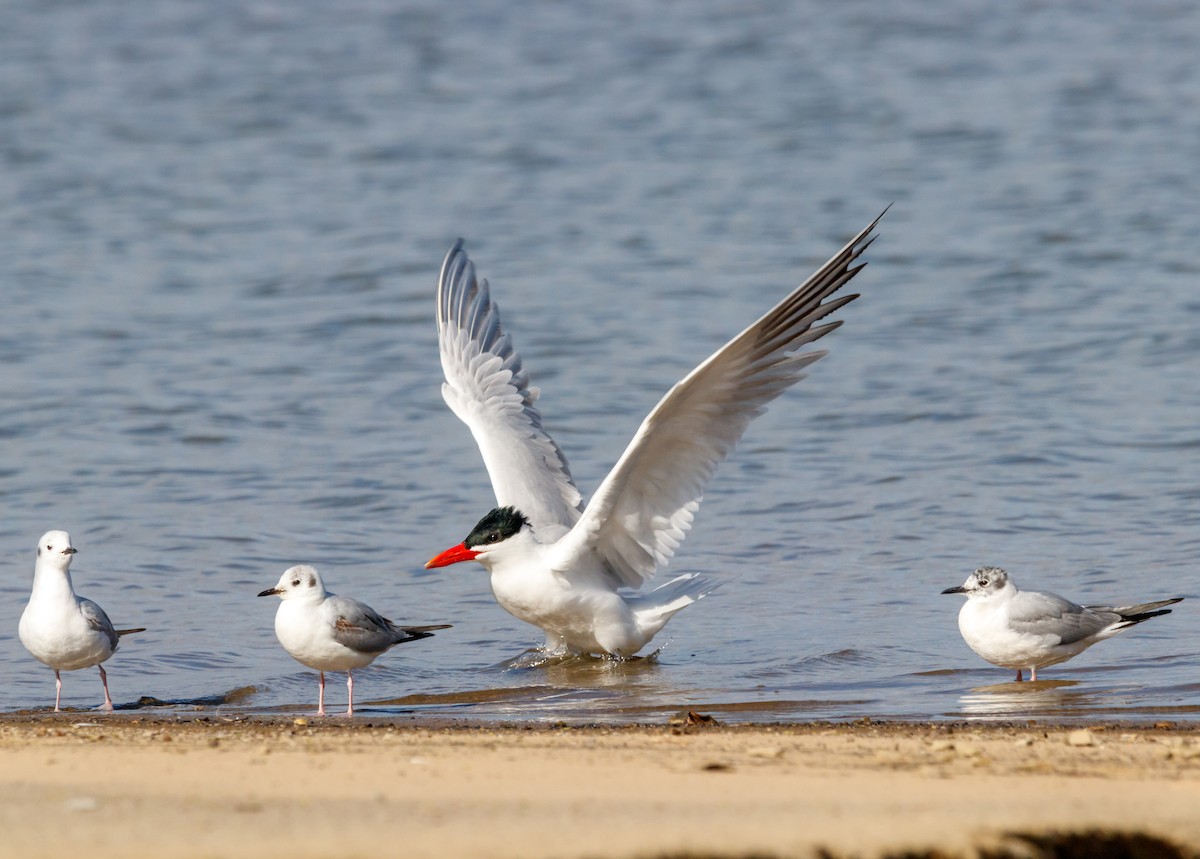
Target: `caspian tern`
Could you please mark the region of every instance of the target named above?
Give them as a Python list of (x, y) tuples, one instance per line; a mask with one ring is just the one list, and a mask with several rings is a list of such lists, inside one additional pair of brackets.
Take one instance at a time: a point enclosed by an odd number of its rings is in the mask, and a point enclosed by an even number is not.
[(959, 614), (958, 622), (961, 634), (970, 648), (988, 662), (1017, 672), (1016, 681), (1022, 681), (1022, 668), (1030, 671), (1032, 681), (1037, 681), (1037, 669), (1066, 661), (1098, 642), (1151, 618), (1171, 613), (1165, 606), (1181, 602), (1182, 597), (1129, 606), (1082, 606), (1054, 593), (1020, 590), (1004, 570), (996, 567), (983, 567), (974, 571), (962, 586), (947, 588), (942, 594), (964, 594), (968, 597)]
[(62, 686), (60, 672), (97, 666), (102, 680), (105, 711), (113, 709), (103, 662), (110, 658), (118, 647), (121, 636), (146, 631), (142, 628), (116, 630), (101, 606), (74, 593), (69, 567), (76, 551), (67, 532), (53, 529), (43, 535), (38, 544), (33, 587), (29, 601), (20, 618), (18, 631), (21, 642), (34, 657), (54, 670), (56, 681), (56, 696), (54, 712), (59, 712)]
[(346, 670), (347, 674), (348, 702), (346, 716), (353, 716), (353, 669), (364, 667), (395, 645), (432, 636), (434, 630), (449, 629), (450, 625), (398, 626), (362, 602), (328, 592), (317, 570), (309, 565), (298, 565), (285, 570), (275, 587), (259, 592), (258, 597), (277, 595), (281, 600), (275, 619), (276, 636), (286, 651), (300, 663), (319, 672), (318, 716), (325, 716), (325, 672)]
[(545, 631), (547, 653), (632, 657), (655, 636), (675, 613), (709, 593), (713, 586), (694, 574), (677, 577), (644, 595), (629, 592), (650, 580), (659, 566), (668, 563), (689, 529), (706, 485), (755, 417), (826, 352), (795, 353), (842, 323), (814, 324), (858, 296), (831, 297), (866, 264), (853, 264), (871, 243), (878, 217), (799, 287), (676, 384), (647, 416), (629, 446), (585, 508), (564, 455), (543, 426), (531, 381), (490, 297), (487, 279), (478, 279), (459, 239), (442, 263), (437, 292), (437, 317), (445, 403), (470, 429), (480, 449), (499, 505), (479, 522), (463, 542), (429, 560), (427, 569), (475, 559), (489, 571), (493, 594), (505, 611)]

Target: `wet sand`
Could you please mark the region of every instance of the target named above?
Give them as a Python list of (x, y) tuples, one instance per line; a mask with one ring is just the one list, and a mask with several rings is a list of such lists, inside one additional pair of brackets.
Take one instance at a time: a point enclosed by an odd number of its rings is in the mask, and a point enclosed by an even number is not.
[[(1193, 725), (1054, 727), (876, 724), (751, 727), (694, 725), (566, 728), (416, 724), (409, 720), (103, 716), (78, 712), (61, 716), (0, 716), (0, 856), (165, 857), (479, 857), (832, 856), (975, 855), (980, 848), (999, 848), (997, 855), (1041, 855), (1017, 835), (1140, 834), (1154, 839), (1151, 855), (1200, 856), (1200, 727)], [(1055, 855), (1107, 855), (1085, 839), (1074, 853), (1057, 844)]]

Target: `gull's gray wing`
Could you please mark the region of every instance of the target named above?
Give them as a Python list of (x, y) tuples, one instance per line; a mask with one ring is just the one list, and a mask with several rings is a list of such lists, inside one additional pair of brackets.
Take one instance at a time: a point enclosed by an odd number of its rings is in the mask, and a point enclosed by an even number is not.
[(353, 599), (331, 595), (327, 599), (334, 615), (333, 638), (340, 644), (358, 652), (378, 654), (397, 644), (430, 636), (433, 630), (447, 628), (448, 625), (440, 625), (416, 627), (400, 627), (365, 604)]
[(1076, 604), (1062, 596), (1047, 592), (1021, 591), (1012, 600), (1009, 607), (1009, 625), (1013, 630), (1024, 634), (1057, 637), (1060, 644), (1071, 644), (1094, 636), (1121, 619), (1120, 615), (1104, 607), (1086, 607)]
[(119, 643), (119, 636), (109, 618), (100, 606), (91, 600), (77, 596), (78, 606), (89, 626), (105, 635), (108, 639), (112, 650), (116, 650)]

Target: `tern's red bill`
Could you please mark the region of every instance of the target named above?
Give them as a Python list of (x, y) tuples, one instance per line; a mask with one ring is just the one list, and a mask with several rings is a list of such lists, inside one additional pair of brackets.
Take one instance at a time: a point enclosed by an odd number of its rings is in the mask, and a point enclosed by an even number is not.
[(461, 562), (474, 560), (479, 553), (469, 548), (463, 543), (450, 548), (437, 555), (425, 564), (426, 569), (441, 567)]

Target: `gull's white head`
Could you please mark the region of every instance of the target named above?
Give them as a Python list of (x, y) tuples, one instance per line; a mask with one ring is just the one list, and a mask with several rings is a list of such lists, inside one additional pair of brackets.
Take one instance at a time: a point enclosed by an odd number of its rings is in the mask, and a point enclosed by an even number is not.
[(1009, 577), (1005, 570), (998, 567), (982, 567), (975, 570), (967, 579), (962, 586), (945, 589), (942, 594), (964, 594), (969, 598), (984, 597), (993, 595), (1006, 587), (1009, 582)]
[(326, 593), (323, 583), (315, 567), (308, 565), (298, 565), (290, 568), (284, 572), (276, 586), (258, 593), (259, 597), (277, 595), (283, 600), (294, 599), (309, 599), (318, 600), (324, 597)]
[(69, 568), (73, 556), (77, 550), (72, 546), (69, 533), (61, 530), (53, 530), (45, 533), (39, 541), (37, 551), (37, 564), (64, 571)]
[(425, 565), (426, 569), (445, 566), (465, 561), (476, 560), (490, 569), (492, 563), (525, 540), (532, 539), (528, 519), (514, 507), (495, 508), (482, 518), (463, 542), (437, 555)]

